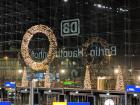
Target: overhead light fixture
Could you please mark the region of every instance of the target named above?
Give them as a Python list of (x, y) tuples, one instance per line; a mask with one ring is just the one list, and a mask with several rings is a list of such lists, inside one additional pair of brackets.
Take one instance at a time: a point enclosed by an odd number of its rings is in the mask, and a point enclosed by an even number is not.
[(130, 72), (132, 72), (132, 69), (127, 70)]
[(108, 92), (105, 94), (108, 96), (111, 94)]
[(104, 76), (102, 77), (100, 76), (97, 78), (103, 80), (107, 78)]
[(135, 97), (139, 96), (135, 93), (132, 95)]
[(65, 73), (65, 69), (62, 69), (61, 72), (63, 75)]
[(119, 69), (117, 67), (114, 71), (115, 74), (118, 74), (119, 73)]
[(64, 61), (61, 61), (61, 65), (64, 65)]
[(97, 7), (100, 8), (103, 6), (100, 4), (98, 4)]
[(73, 63), (72, 61), (73, 65), (76, 65), (76, 62), (74, 60)]
[(8, 56), (4, 56), (4, 60), (8, 60)]
[(140, 76), (138, 76), (138, 80), (140, 81)]
[(64, 2), (68, 2), (68, 0), (63, 0)]
[(75, 93), (78, 94), (80, 92), (76, 91)]
[(20, 75), (22, 73), (22, 69), (19, 69), (18, 72)]
[(69, 60), (67, 57), (66, 61), (68, 62)]
[(47, 91), (50, 93), (51, 93), (51, 90)]

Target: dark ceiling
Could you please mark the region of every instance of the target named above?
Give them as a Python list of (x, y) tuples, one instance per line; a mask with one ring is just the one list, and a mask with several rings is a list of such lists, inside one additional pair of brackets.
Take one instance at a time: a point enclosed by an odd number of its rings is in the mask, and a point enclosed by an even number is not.
[[(57, 37), (58, 42), (59, 46), (65, 46), (67, 47), (71, 45), (71, 42), (73, 42), (72, 45), (75, 46), (75, 45), (80, 46), (84, 42), (87, 37), (94, 36), (99, 36), (105, 38), (109, 43), (117, 46), (118, 50), (118, 57), (125, 57), (125, 59), (129, 64), (133, 62), (133, 65), (137, 67), (139, 64), (137, 63), (140, 57), (140, 34), (140, 17), (139, 13), (140, 7), (140, 1), (138, 0), (133, 1), (123, 0), (68, 0), (68, 2), (64, 2), (63, 0), (0, 0), (0, 51), (5, 53), (9, 51), (10, 52), (12, 48), (16, 49), (20, 49), (21, 43), (22, 38), (27, 29), (34, 25), (39, 24), (43, 24), (47, 25), (52, 28)], [(80, 18), (81, 30), (79, 37), (66, 37), (62, 38), (60, 34), (60, 26), (61, 20), (66, 19), (72, 19), (76, 18)], [(2, 53), (0, 56), (3, 56)]]

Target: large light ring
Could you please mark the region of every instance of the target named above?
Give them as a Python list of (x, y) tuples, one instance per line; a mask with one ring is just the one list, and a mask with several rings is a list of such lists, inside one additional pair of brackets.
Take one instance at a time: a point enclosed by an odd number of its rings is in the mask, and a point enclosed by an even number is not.
[(106, 40), (100, 37), (92, 37), (88, 38), (88, 40), (82, 45), (83, 49), (83, 52), (84, 58), (87, 64), (91, 63), (87, 61), (87, 56), (88, 58), (87, 54), (88, 56), (87, 51), (91, 44), (95, 43), (99, 43), (103, 48), (105, 48), (109, 47), (109, 45)]
[[(27, 66), (28, 64), (30, 68), (36, 71), (42, 70), (46, 70), (51, 62), (52, 62), (55, 56), (57, 49), (57, 43), (56, 38), (53, 32), (48, 26), (44, 25), (34, 25), (36, 26), (33, 26), (29, 29), (28, 29), (23, 37), (23, 38), (21, 46), (21, 53), (23, 57), (26, 64)], [(31, 39), (36, 33), (42, 33), (46, 35), (47, 36), (50, 43), (49, 48), (48, 54), (46, 58), (42, 61), (40, 62), (36, 62), (33, 60), (32, 59), (29, 53), (29, 48), (28, 46)]]

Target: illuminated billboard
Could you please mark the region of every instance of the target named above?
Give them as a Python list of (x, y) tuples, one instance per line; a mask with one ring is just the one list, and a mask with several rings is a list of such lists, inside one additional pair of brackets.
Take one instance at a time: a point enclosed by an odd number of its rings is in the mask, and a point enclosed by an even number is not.
[(67, 102), (53, 102), (53, 105), (67, 105)]
[(53, 105), (90, 105), (90, 102), (53, 102)]
[(0, 105), (11, 105), (11, 102), (7, 101), (3, 102), (0, 102)]
[(90, 105), (90, 103), (88, 102), (68, 102), (68, 105)]

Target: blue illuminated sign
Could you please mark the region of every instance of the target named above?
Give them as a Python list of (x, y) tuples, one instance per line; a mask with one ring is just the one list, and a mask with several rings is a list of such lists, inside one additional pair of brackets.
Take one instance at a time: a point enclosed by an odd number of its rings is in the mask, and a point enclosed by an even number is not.
[(14, 82), (5, 82), (4, 86), (10, 88), (16, 88), (16, 83)]
[(6, 101), (4, 102), (0, 102), (0, 105), (11, 105), (11, 102)]
[(68, 104), (66, 105), (90, 105), (90, 102), (68, 102)]
[(126, 87), (126, 91), (129, 92), (135, 92), (140, 93), (140, 86), (131, 85), (127, 85)]

